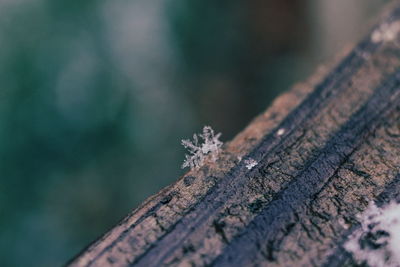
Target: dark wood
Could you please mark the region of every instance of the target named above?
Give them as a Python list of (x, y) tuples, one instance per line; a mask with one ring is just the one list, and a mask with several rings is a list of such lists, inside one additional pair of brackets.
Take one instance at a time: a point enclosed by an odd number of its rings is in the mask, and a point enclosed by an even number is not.
[[(289, 92), (279, 97), (267, 111), (259, 116), (230, 143), (225, 144), (217, 162), (208, 161), (200, 170), (190, 171), (176, 182), (149, 199), (110, 231), (70, 262), (69, 266), (202, 266), (206, 265), (225, 266), (341, 266), (354, 264), (351, 256), (342, 247), (346, 239), (358, 226), (356, 215), (366, 208), (369, 201), (388, 202), (400, 194), (400, 40), (382, 37), (381, 25), (391, 25), (400, 18), (400, 2), (394, 2), (385, 10), (378, 23), (360, 43), (329, 67), (323, 67), (306, 82), (297, 85)], [(244, 162), (248, 157), (256, 160), (258, 165), (249, 170)], [(397, 35), (396, 27), (388, 27)]]

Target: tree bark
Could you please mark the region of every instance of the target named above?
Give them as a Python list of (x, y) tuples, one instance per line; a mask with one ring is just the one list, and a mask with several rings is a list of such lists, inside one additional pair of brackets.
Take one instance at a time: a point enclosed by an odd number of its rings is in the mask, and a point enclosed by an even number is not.
[[(365, 39), (329, 67), (323, 67), (306, 82), (297, 85), (290, 91), (279, 97), (267, 111), (256, 118), (246, 129), (225, 145), (216, 162), (209, 161), (198, 170), (190, 171), (174, 183), (149, 199), (121, 222), (70, 262), (69, 266), (202, 266), (206, 265), (225, 266), (333, 266), (354, 265), (353, 257), (342, 248), (349, 235), (359, 227), (356, 215), (366, 209), (369, 200), (385, 203), (399, 196), (400, 188), (400, 41), (397, 37), (400, 30), (395, 24), (400, 18), (400, 2), (395, 2), (388, 7)], [(251, 168), (245, 164), (245, 160), (252, 158), (259, 164)]]

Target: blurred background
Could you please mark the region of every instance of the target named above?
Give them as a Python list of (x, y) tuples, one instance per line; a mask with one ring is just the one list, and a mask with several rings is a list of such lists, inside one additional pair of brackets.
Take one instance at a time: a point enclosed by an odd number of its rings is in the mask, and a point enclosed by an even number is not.
[(60, 266), (115, 224), (147, 197), (175, 180), (185, 172), (180, 168), (185, 153), (179, 141), (201, 131), (203, 125), (211, 125), (227, 141), (243, 128), (252, 118), (264, 110), (278, 94), (287, 89), (295, 82), (307, 78), (319, 64), (333, 57), (343, 46), (359, 39), (368, 28), (368, 23), (386, 1), (382, 0), (191, 0), (0, 0), (0, 266)]

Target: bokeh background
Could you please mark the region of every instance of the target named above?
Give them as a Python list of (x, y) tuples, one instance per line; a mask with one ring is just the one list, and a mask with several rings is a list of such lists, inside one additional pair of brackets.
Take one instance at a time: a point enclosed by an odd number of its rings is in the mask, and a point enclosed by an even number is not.
[(321, 63), (332, 57), (345, 45), (357, 40), (368, 28), (370, 20), (387, 0), (376, 0), (130, 0), (0, 0), (0, 266), (60, 266), (121, 219), (147, 197), (178, 178), (184, 172), (180, 167), (185, 154), (179, 140), (200, 131), (203, 125), (210, 125), (217, 131), (223, 133), (222, 140), (229, 140), (248, 123), (250, 119), (265, 109), (278, 94), (295, 82), (306, 78)]

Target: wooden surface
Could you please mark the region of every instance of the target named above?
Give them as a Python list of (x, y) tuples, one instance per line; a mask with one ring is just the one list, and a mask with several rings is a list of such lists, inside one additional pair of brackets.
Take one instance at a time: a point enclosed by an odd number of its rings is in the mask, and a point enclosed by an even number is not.
[[(70, 262), (70, 266), (196, 266), (210, 265), (221, 266), (339, 266), (355, 264), (350, 254), (343, 249), (343, 244), (351, 233), (359, 227), (356, 216), (366, 208), (369, 201), (388, 202), (400, 194), (400, 42), (396, 26), (391, 28), (397, 39), (386, 38), (382, 25), (391, 25), (400, 19), (400, 3), (396, 2), (386, 9), (378, 23), (360, 43), (329, 67), (322, 67), (306, 82), (297, 85), (289, 92), (279, 97), (267, 111), (259, 116), (230, 143), (225, 144), (217, 162), (208, 162), (200, 170), (188, 172), (176, 182), (149, 199), (110, 231)], [(244, 162), (248, 157), (258, 161), (258, 165), (249, 170)]]

